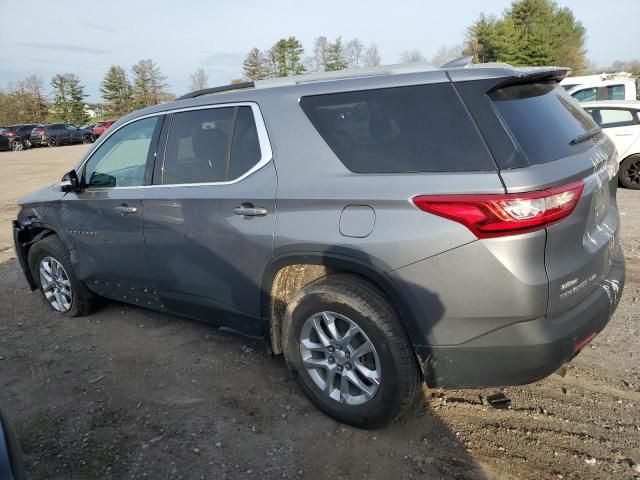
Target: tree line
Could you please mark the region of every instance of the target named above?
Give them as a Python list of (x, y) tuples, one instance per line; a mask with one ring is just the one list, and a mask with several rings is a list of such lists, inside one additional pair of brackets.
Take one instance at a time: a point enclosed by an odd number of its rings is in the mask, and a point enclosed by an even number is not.
[[(398, 60), (403, 63), (426, 62), (439, 66), (460, 55), (472, 55), (475, 62), (505, 62), (517, 66), (559, 65), (572, 68), (574, 75), (607, 71), (626, 71), (640, 75), (640, 64), (639, 60), (617, 61), (602, 70), (587, 61), (585, 45), (586, 29), (569, 8), (560, 8), (554, 0), (515, 0), (500, 16), (481, 14), (468, 29), (464, 42), (458, 45), (441, 47), (432, 58), (426, 58), (419, 49), (405, 49)], [(309, 73), (378, 66), (382, 61), (377, 44), (371, 43), (367, 46), (357, 38), (345, 41), (341, 35), (332, 40), (324, 36), (317, 36), (307, 52), (295, 35), (280, 39), (267, 49), (252, 48), (247, 54), (242, 64), (242, 79), (231, 79), (232, 83)], [(28, 122), (63, 121), (73, 123), (86, 122), (84, 107), (86, 97), (82, 83), (75, 74), (56, 74), (50, 81), (51, 91), (50, 100), (44, 92), (44, 82), (40, 77), (31, 76), (0, 91), (0, 125)], [(121, 66), (115, 64), (109, 68), (99, 89), (108, 116), (117, 117), (136, 109), (171, 100), (176, 97), (168, 92), (167, 78), (154, 61), (145, 58), (132, 66), (129, 72)], [(208, 87), (208, 76), (203, 68), (198, 68), (191, 76), (191, 91)]]
[[(5, 90), (0, 91), (0, 125), (6, 125), (24, 123), (43, 123), (53, 121), (77, 124), (87, 123), (88, 119), (85, 109), (86, 97), (85, 88), (78, 76), (72, 73), (55, 74), (50, 81), (50, 98), (44, 93), (44, 80), (38, 76), (32, 75), (21, 81), (9, 84)], [(175, 95), (169, 93), (166, 79), (155, 62), (149, 59), (143, 59), (131, 67), (131, 81), (124, 67), (116, 65), (109, 68), (100, 86), (100, 92), (107, 116), (118, 117), (135, 110), (175, 99)]]

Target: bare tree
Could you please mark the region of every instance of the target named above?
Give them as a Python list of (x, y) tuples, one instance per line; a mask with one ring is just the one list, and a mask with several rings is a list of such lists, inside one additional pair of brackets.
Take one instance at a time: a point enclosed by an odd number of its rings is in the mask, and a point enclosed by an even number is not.
[(401, 63), (421, 63), (426, 62), (426, 59), (418, 50), (414, 49), (412, 50), (404, 50), (401, 54)]
[(456, 45), (451, 47), (445, 46), (440, 47), (436, 54), (428, 62), (435, 66), (439, 67), (450, 61), (455, 59), (461, 57), (463, 53), (463, 45)]
[(191, 91), (201, 90), (202, 89), (207, 88), (208, 76), (204, 70), (204, 69), (200, 67), (190, 76), (191, 80), (190, 87)]
[(344, 49), (347, 62), (349, 68), (358, 68), (364, 65), (365, 55), (365, 48), (363, 44), (359, 39), (356, 38), (351, 40), (346, 44)]
[(326, 69), (331, 44), (326, 36), (319, 36), (314, 41), (311, 56), (307, 56), (304, 61), (306, 70), (310, 72), (320, 72)]
[(371, 43), (369, 47), (366, 50), (364, 56), (364, 66), (371, 67), (380, 65), (381, 61), (381, 57), (380, 57), (377, 45), (375, 43)]

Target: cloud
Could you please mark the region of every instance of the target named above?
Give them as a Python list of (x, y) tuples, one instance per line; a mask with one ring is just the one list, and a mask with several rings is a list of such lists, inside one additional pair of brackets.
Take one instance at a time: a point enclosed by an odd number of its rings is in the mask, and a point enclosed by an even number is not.
[(24, 43), (17, 43), (14, 45), (22, 47), (46, 50), (63, 51), (78, 53), (85, 53), (99, 55), (103, 55), (110, 54), (112, 50), (97, 49), (79, 46), (60, 44)]
[(99, 24), (91, 23), (87, 23), (86, 26), (90, 28), (110, 33), (116, 33), (116, 29), (111, 27), (105, 26)]

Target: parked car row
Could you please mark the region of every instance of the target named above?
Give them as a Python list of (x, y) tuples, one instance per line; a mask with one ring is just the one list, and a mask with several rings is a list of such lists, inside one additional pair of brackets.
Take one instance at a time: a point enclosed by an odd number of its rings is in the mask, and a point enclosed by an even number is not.
[(0, 128), (0, 150), (8, 150), (19, 151), (28, 148), (40, 146), (46, 146), (53, 147), (61, 145), (77, 144), (82, 143), (86, 144), (91, 143), (105, 132), (116, 120), (111, 120), (80, 126), (64, 123), (40, 124), (22, 124), (5, 127)]

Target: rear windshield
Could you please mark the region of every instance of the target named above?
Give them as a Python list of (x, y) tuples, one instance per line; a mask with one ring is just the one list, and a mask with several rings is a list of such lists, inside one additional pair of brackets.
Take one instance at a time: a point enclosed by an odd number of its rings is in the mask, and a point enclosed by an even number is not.
[(303, 97), (300, 102), (301, 107), (324, 140), (347, 168), (353, 172), (362, 173), (458, 172), (465, 171), (491, 170), (495, 167), (483, 143), (451, 85), (447, 83), (378, 89)]
[(526, 156), (529, 164), (541, 164), (549, 162), (587, 150), (595, 142), (599, 141), (599, 137), (572, 145), (571, 141), (588, 131), (596, 127), (595, 121), (555, 82), (547, 83), (523, 84), (504, 87), (490, 94), (491, 99)]

